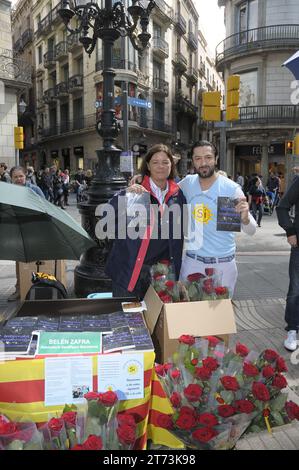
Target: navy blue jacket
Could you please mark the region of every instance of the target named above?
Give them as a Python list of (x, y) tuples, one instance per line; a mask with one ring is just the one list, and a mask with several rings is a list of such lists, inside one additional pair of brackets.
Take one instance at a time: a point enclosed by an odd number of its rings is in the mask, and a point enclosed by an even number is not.
[[(157, 222), (154, 218), (154, 213), (152, 210), (145, 232), (147, 236), (133, 240), (127, 237), (126, 239), (115, 239), (107, 260), (105, 271), (116, 284), (131, 292), (134, 290), (145, 259), (149, 255), (148, 250), (150, 243), (150, 236), (154, 227)], [(169, 257), (174, 266), (177, 280), (180, 272), (184, 239), (183, 214), (183, 205), (186, 204), (186, 200), (179, 186), (172, 180), (168, 180), (169, 189), (164, 202), (169, 208), (175, 203), (181, 208), (179, 221), (173, 221), (172, 212), (170, 212), (169, 223), (169, 232), (168, 247)], [(126, 217), (126, 214), (118, 214), (118, 197), (126, 195), (124, 190), (114, 196), (109, 202), (112, 204), (116, 212), (116, 227), (118, 222), (118, 217)], [(150, 192), (151, 198), (151, 203), (159, 205), (159, 203), (153, 194), (150, 189), (149, 177), (145, 176), (142, 185)], [(180, 234), (179, 238), (175, 238), (174, 225), (180, 223)], [(161, 214), (162, 206), (159, 206), (159, 212), (158, 223), (160, 226), (161, 220)], [(162, 251), (165, 246), (165, 242), (162, 239), (161, 244)], [(157, 242), (154, 246), (157, 247)], [(161, 260), (163, 253), (161, 253)]]

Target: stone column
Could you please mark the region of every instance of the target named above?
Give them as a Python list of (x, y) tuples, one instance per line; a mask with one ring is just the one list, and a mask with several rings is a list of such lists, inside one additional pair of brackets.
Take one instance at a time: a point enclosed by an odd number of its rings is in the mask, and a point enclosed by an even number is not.
[(226, 170), (227, 174), (232, 176), (233, 178), (234, 176), (234, 144), (229, 143), (227, 144), (226, 153), (226, 167), (225, 172)]
[(269, 173), (269, 167), (268, 148), (268, 144), (263, 144), (262, 146), (262, 150), (261, 169), (261, 174), (263, 178), (263, 185), (265, 186), (267, 182)]

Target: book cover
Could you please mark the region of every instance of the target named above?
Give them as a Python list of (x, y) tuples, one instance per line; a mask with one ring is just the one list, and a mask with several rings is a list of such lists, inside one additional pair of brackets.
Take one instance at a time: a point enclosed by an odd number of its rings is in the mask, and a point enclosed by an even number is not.
[(102, 352), (105, 353), (113, 352), (128, 349), (134, 349), (135, 346), (129, 326), (124, 326), (114, 329), (112, 334), (104, 335), (102, 339), (103, 343), (103, 347)]
[(82, 315), (82, 331), (96, 331), (100, 332), (104, 334), (112, 333), (112, 329), (110, 323), (108, 314), (103, 314), (99, 315)]
[(239, 201), (238, 199), (227, 197), (218, 197), (217, 202), (217, 231), (224, 231), (241, 232), (241, 218), (240, 214), (236, 212), (235, 208)]

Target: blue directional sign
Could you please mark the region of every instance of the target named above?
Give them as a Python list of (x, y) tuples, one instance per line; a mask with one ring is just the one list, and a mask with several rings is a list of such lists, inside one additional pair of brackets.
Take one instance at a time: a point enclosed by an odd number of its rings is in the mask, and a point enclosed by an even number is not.
[(128, 97), (128, 105), (133, 106), (149, 109), (151, 109), (152, 105), (149, 101), (133, 97)]
[[(104, 107), (103, 106), (103, 101), (101, 100), (96, 100), (94, 105), (96, 109)], [(120, 105), (121, 103), (121, 96), (118, 96), (114, 98), (114, 105)]]

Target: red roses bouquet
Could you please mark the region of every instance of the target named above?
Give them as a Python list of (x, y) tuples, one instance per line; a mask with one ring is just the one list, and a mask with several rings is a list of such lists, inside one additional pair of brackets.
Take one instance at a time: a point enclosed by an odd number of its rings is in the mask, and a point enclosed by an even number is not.
[(0, 450), (42, 450), (43, 448), (42, 436), (38, 431), (36, 427), (35, 423), (29, 422), (16, 422), (10, 421), (4, 416), (0, 414)]
[(64, 420), (62, 418), (58, 418), (52, 417), (49, 421), (39, 428), (39, 431), (42, 433), (44, 441), (44, 449), (49, 450), (68, 450), (69, 446), (65, 424)]
[(271, 426), (284, 424), (293, 419), (299, 419), (299, 408), (296, 404), (287, 401), (287, 394), (281, 393), (282, 389), (286, 387), (287, 383), (282, 373), (287, 370), (284, 360), (274, 351), (266, 350), (259, 354), (248, 350), (245, 345), (237, 344), (235, 351), (228, 350), (218, 338), (210, 337), (206, 339), (183, 335), (180, 339), (180, 346), (178, 351), (167, 364), (157, 366), (156, 371), (172, 404), (174, 411), (163, 424), (167, 429), (178, 437), (189, 447), (201, 449), (228, 449), (233, 448), (236, 442), (247, 429), (255, 431), (265, 429), (271, 430)]

